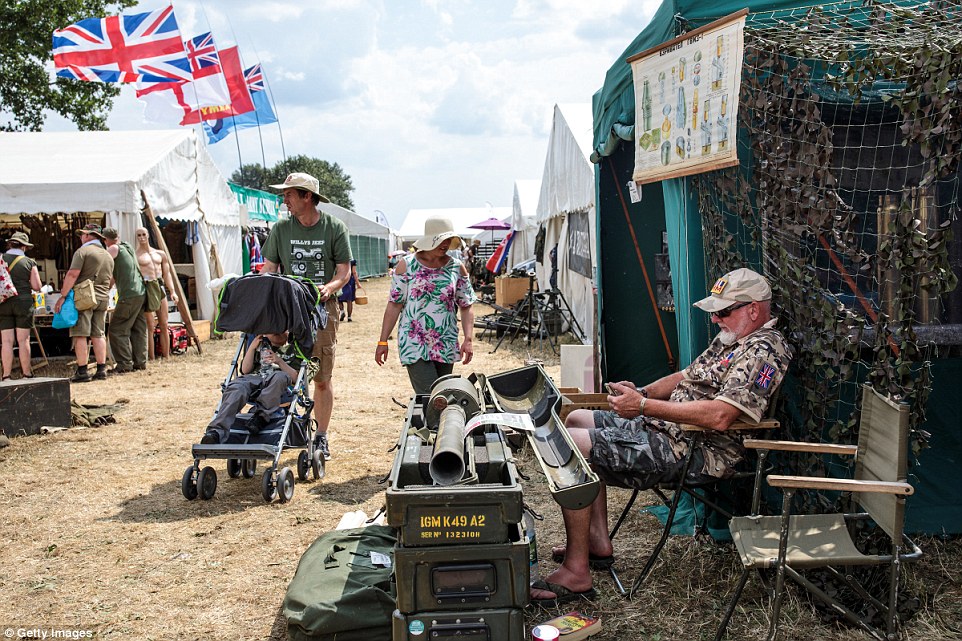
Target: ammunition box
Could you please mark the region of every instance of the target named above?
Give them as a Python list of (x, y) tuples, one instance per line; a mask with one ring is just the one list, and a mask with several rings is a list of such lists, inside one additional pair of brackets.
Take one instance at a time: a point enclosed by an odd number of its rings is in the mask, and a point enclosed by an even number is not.
[[(467, 467), (473, 474), (474, 484), (433, 485), (427, 470), (434, 447), (425, 443), (416, 431), (405, 431), (401, 435), (386, 494), (388, 524), (399, 529), (399, 544), (406, 547), (496, 543), (507, 543), (510, 539), (510, 525), (520, 523), (522, 518), (522, 489), (516, 467), (510, 459), (507, 444), (503, 441), (500, 430), (493, 428), (471, 436), (471, 446), (465, 448), (469, 459)], [(424, 424), (415, 407), (409, 411), (408, 426)]]
[(397, 610), (408, 615), (420, 611), (445, 611), (481, 608), (522, 607), (529, 601), (529, 567), (528, 544), (519, 525), (511, 525), (511, 542), (495, 544), (478, 544), (438, 547), (409, 547), (396, 546), (394, 560), (397, 589)]
[(393, 641), (423, 641), (428, 638), (434, 641), (456, 640), (461, 641), (468, 639), (472, 641), (525, 641), (524, 617), (521, 608), (502, 608), (461, 612), (426, 612), (414, 614), (405, 614), (395, 611), (393, 616), (392, 637)]

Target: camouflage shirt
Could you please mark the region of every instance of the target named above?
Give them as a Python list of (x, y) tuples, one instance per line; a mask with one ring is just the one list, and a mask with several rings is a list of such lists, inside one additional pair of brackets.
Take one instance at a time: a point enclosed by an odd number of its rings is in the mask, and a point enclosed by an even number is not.
[[(730, 345), (725, 345), (716, 337), (706, 350), (683, 371), (684, 376), (670, 396), (670, 401), (721, 400), (741, 410), (741, 419), (753, 423), (760, 421), (764, 415), (771, 399), (786, 374), (792, 355), (791, 347), (779, 331), (774, 328), (777, 319), (772, 319), (762, 327)], [(735, 433), (712, 431), (706, 433), (702, 448), (705, 462), (702, 472), (708, 476), (723, 477), (730, 475), (734, 466), (744, 457), (743, 436)], [(671, 439), (673, 451), (681, 458), (688, 450), (678, 424), (648, 418), (648, 425), (666, 432)]]

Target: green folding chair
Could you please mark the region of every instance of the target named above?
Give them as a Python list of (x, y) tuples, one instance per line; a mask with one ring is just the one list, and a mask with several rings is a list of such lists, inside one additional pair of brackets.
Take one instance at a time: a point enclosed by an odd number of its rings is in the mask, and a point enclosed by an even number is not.
[[(786, 577), (803, 587), (851, 623), (881, 641), (891, 641), (897, 638), (897, 602), (901, 563), (919, 559), (923, 552), (903, 532), (906, 497), (914, 492), (907, 480), (909, 407), (882, 395), (866, 384), (863, 391), (858, 446), (746, 439), (745, 446), (762, 452), (781, 451), (856, 457), (854, 479), (773, 475), (766, 476), (767, 484), (784, 492), (781, 516), (758, 516), (762, 474), (754, 489), (752, 516), (732, 518), (730, 529), (744, 568), (716, 635), (716, 641), (722, 639), (751, 572), (755, 570), (776, 569), (775, 584), (768, 589), (772, 604), (768, 641), (776, 639)], [(806, 578), (800, 571), (821, 567), (883, 613), (886, 625), (884, 633)], [(856, 513), (792, 515), (792, 498), (796, 490), (803, 489), (850, 492), (864, 511)], [(889, 538), (892, 547), (886, 554), (865, 554), (857, 548), (850, 531), (853, 521), (871, 519)], [(871, 595), (844, 567), (882, 564), (888, 568), (889, 582), (887, 595)]]

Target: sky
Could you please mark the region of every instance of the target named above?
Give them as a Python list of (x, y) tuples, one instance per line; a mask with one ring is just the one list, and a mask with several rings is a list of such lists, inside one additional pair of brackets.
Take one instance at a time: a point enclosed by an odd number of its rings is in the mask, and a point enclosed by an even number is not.
[[(610, 67), (651, 19), (661, 0), (587, 2), (583, 0), (317, 0), (294, 2), (279, 0), (173, 0), (176, 16), (184, 39), (211, 30), (219, 48), (238, 44), (245, 67), (261, 61), (274, 98), (281, 126), (269, 125), (238, 132), (242, 163), (262, 163), (261, 143), (267, 167), (282, 159), (281, 134), (286, 155), (304, 154), (338, 164), (352, 178), (354, 210), (371, 219), (380, 210), (397, 229), (410, 209), (457, 207), (511, 207), (515, 180), (541, 179), (554, 104), (590, 103)], [(143, 120), (143, 105), (126, 84), (107, 121), (111, 130), (166, 128)], [(225, 179), (238, 167), (238, 147), (233, 134), (208, 148)], [(166, 6), (166, 1), (145, 1), (126, 12), (136, 13)], [(52, 115), (47, 130), (70, 129), (72, 125)]]

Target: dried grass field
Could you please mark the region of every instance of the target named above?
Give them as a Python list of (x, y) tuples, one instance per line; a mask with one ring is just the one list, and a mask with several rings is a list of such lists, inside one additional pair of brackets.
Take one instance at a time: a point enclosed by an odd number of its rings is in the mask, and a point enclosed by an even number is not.
[[(221, 461), (214, 462), (220, 484), (212, 501), (186, 501), (180, 493), (181, 474), (191, 462), (190, 445), (198, 441), (218, 401), (219, 389), (237, 345), (237, 336), (202, 343), (203, 350), (149, 365), (148, 370), (72, 387), (72, 399), (85, 404), (125, 403), (114, 425), (17, 439), (0, 451), (0, 626), (15, 638), (31, 630), (88, 631), (98, 639), (286, 639), (285, 624), (279, 606), (302, 553), (319, 534), (333, 528), (344, 512), (361, 509), (372, 515), (384, 504), (384, 486), (377, 482), (388, 473), (405, 411), (390, 399), (406, 400), (411, 389), (393, 348), (387, 365), (379, 368), (372, 359), (389, 281), (380, 279), (364, 283), (372, 304), (355, 308), (354, 322), (340, 325), (335, 386), (337, 397), (331, 431), (332, 460), (322, 481), (297, 484), (292, 502), (266, 504), (260, 495), (260, 472), (252, 479), (229, 479)], [(618, 597), (606, 573), (595, 574), (601, 598), (581, 609), (602, 616), (606, 630), (596, 639), (711, 639), (738, 567), (732, 547), (696, 538), (674, 537), (647, 587), (630, 602)], [(958, 639), (962, 633), (962, 596), (959, 541), (925, 540), (926, 560), (906, 569), (909, 590), (923, 601), (923, 610), (906, 626), (908, 639)], [(542, 573), (550, 571), (549, 547), (563, 542), (560, 514), (532, 457), (523, 451), (517, 459), (530, 480), (525, 482), (526, 501), (546, 517), (537, 527)], [(527, 357), (543, 359), (548, 373), (558, 381), (560, 366), (550, 350), (530, 349), (522, 339), (492, 355), (493, 341), (476, 341), (474, 362), (455, 373), (495, 373), (522, 366)], [(785, 639), (862, 640), (860, 632), (821, 623), (813, 609), (792, 590), (783, 618)], [(635, 513), (615, 543), (620, 565), (638, 566), (659, 532), (655, 519)], [(751, 587), (732, 628), (731, 639), (762, 637), (767, 624), (761, 591)], [(612, 490), (609, 500), (613, 513), (625, 502), (628, 493)], [(555, 614), (534, 611), (528, 617), (530, 626)], [(67, 373), (69, 365), (63, 363), (39, 374)], [(297, 450), (284, 457), (294, 467)]]

